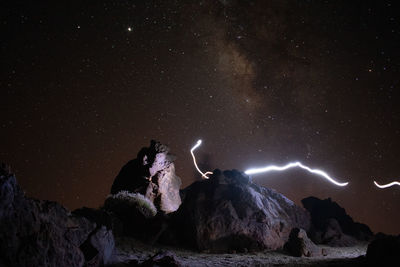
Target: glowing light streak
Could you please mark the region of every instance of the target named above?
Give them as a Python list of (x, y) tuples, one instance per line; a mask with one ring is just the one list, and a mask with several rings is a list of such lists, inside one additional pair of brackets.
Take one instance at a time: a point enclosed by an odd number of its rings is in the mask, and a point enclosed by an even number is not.
[(400, 182), (395, 181), (387, 184), (382, 185), (378, 184), (375, 180), (374, 183), (377, 187), (382, 189), (390, 187), (396, 185), (400, 186)]
[(196, 162), (196, 159), (194, 155), (193, 151), (199, 147), (201, 145), (202, 141), (203, 140), (198, 140), (196, 144), (191, 148), (190, 152), (192, 156), (194, 164), (197, 170), (202, 176), (202, 178), (208, 179), (210, 178), (206, 175), (213, 174), (212, 172), (208, 171), (204, 173), (200, 170)]
[(309, 172), (323, 177), (330, 182), (338, 186), (344, 186), (348, 185), (348, 182), (342, 183), (338, 182), (329, 176), (328, 174), (321, 170), (317, 169), (312, 169), (306, 166), (299, 162), (295, 162), (291, 163), (286, 164), (288, 165), (282, 166), (271, 165), (261, 168), (257, 168), (249, 169), (245, 171), (245, 174), (249, 175), (273, 171), (283, 171), (291, 168), (298, 167), (308, 171)]

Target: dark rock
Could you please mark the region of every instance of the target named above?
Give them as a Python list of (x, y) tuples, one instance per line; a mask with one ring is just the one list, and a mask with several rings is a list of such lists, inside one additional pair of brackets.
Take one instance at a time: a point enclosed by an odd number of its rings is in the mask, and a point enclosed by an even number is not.
[(325, 227), (324, 226), (325, 231), (320, 232), (321, 234), (321, 243), (326, 244), (332, 246), (353, 246), (357, 244), (358, 240), (354, 237), (347, 235), (343, 233), (340, 225), (336, 219), (331, 218), (326, 220)]
[(323, 255), (322, 250), (322, 249), (315, 245), (308, 237), (305, 230), (298, 228), (293, 228), (291, 232), (290, 231), (289, 239), (285, 245), (284, 244), (284, 249), (291, 255), (297, 257), (301, 257), (303, 256), (308, 257), (312, 257), (319, 256)]
[(100, 234), (96, 228), (96, 224), (82, 217), (73, 215), (67, 210), (56, 202), (35, 200), (26, 197), (17, 183), (14, 175), (1, 166), (0, 169), (0, 257), (6, 266), (80, 266), (89, 263), (85, 261), (85, 255), (80, 248), (92, 235), (98, 237), (93, 244), (99, 250), (104, 251), (103, 256), (107, 254), (111, 247), (113, 247), (112, 234), (110, 233), (106, 240), (101, 241)]
[(176, 256), (173, 252), (169, 251), (162, 251), (164, 252), (160, 252), (153, 256), (149, 259), (143, 262), (140, 266), (157, 267), (180, 267), (185, 265), (176, 257)]
[(368, 264), (372, 266), (399, 266), (399, 260), (398, 260), (400, 253), (400, 235), (396, 236), (386, 235), (380, 233), (375, 236), (373, 241), (368, 245), (366, 256)]
[(115, 244), (113, 234), (111, 230), (107, 230), (106, 226), (101, 226), (91, 233), (89, 237), (80, 247), (85, 256), (86, 266), (102, 266), (108, 264), (112, 261), (112, 256)]
[(85, 207), (83, 207), (73, 211), (73, 214), (77, 216), (84, 217), (90, 221), (96, 223), (96, 225), (105, 226), (108, 230), (112, 230), (112, 231), (114, 235), (118, 235), (122, 234), (123, 230), (122, 227), (122, 222), (111, 212), (110, 212), (103, 208), (97, 209)]
[(173, 231), (178, 240), (182, 245), (201, 250), (206, 250), (214, 252), (225, 252), (234, 251), (242, 252), (248, 250), (252, 251), (256, 250), (281, 248), (288, 238), (290, 230), (294, 227), (308, 229), (310, 222), (308, 212), (294, 204), (291, 200), (273, 190), (251, 183), (248, 176), (235, 170), (221, 172), (217, 169), (209, 179), (195, 182), (184, 190), (184, 200), (178, 211), (173, 214), (172, 225), (169, 230)]
[(157, 210), (153, 203), (149, 199), (138, 193), (131, 193), (127, 191), (121, 191), (116, 194), (111, 195), (107, 198), (104, 205), (104, 209), (112, 213), (121, 221), (122, 225), (122, 234), (133, 236), (137, 237), (141, 239), (145, 239), (151, 235), (149, 227), (150, 223), (150, 219), (154, 217), (157, 213)]
[(323, 200), (313, 197), (309, 197), (302, 200), (304, 208), (310, 212), (312, 225), (308, 233), (310, 238), (317, 244), (325, 244), (333, 246), (351, 246), (362, 241), (366, 241), (370, 240), (372, 236), (372, 232), (367, 225), (354, 222), (352, 218), (347, 214), (344, 208), (340, 207), (337, 203), (332, 201), (330, 198)]
[(121, 191), (116, 194), (108, 196), (104, 204), (104, 209), (112, 213), (121, 221), (122, 225), (122, 235), (134, 236), (144, 240), (149, 236), (150, 229), (148, 229), (149, 223), (149, 219), (153, 217), (157, 214), (157, 210), (153, 203), (149, 199), (142, 195), (138, 193), (130, 193), (127, 191)]
[(125, 191), (142, 194), (153, 202), (159, 210), (161, 210), (166, 213), (172, 212), (178, 209), (181, 202), (179, 191), (181, 184), (181, 180), (175, 173), (174, 158), (169, 152), (168, 147), (152, 140), (149, 148), (142, 148), (138, 154), (136, 159), (130, 161), (123, 167), (113, 183), (111, 190), (111, 194), (115, 194), (121, 191)]
[(118, 235), (122, 236), (125, 235), (134, 237), (148, 243), (155, 243), (167, 227), (167, 222), (169, 214), (158, 212), (153, 203), (149, 199), (138, 193), (132, 193), (125, 191), (121, 191), (116, 194), (111, 195), (105, 200), (104, 211), (110, 214), (110, 211), (114, 220), (113, 225), (113, 233), (116, 228)]

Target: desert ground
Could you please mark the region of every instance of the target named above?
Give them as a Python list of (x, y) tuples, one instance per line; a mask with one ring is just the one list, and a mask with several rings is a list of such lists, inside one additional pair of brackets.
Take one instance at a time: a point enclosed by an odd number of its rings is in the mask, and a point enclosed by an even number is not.
[(131, 238), (116, 238), (116, 244), (115, 261), (112, 266), (118, 267), (127, 266), (135, 266), (142, 263), (159, 252), (164, 251), (172, 252), (183, 266), (280, 266), (360, 266), (363, 262), (362, 258), (366, 253), (367, 247), (367, 243), (351, 247), (337, 247), (319, 246), (325, 250), (326, 256), (314, 257), (295, 257), (288, 255), (282, 251), (269, 251), (242, 253), (229, 253), (220, 254), (208, 253), (207, 251), (199, 252), (160, 245), (152, 246)]

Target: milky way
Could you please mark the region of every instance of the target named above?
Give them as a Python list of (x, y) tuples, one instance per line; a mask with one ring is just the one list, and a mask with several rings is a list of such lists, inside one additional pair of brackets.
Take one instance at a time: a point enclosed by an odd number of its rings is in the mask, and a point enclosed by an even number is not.
[[(374, 231), (400, 233), (400, 193), (396, 186), (382, 190), (373, 185), (374, 177), (398, 177), (400, 170), (400, 99), (398, 93), (400, 72), (400, 28), (397, 10), (391, 1), (305, 1), (301, 0), (213, 1), (84, 1), (27, 1), (23, 2), (7, 0), (2, 4), (0, 51), (1, 55), (0, 96), (0, 160), (10, 163), (26, 193), (37, 198), (55, 200), (72, 209), (84, 206), (95, 207), (101, 205), (121, 167), (153, 139), (166, 143), (177, 157), (175, 162), (177, 174), (186, 186), (199, 178), (187, 149), (200, 137), (207, 141), (207, 149), (195, 151), (200, 170), (231, 169), (245, 170), (249, 166), (261, 166), (267, 162), (283, 165), (298, 160), (307, 166), (323, 166), (324, 171), (350, 180), (346, 190), (339, 190), (305, 172), (296, 170), (268, 175), (268, 179), (254, 177), (253, 181), (277, 190), (296, 202), (311, 195), (336, 200), (354, 218), (371, 226)], [(384, 184), (392, 181), (382, 178), (379, 183)]]

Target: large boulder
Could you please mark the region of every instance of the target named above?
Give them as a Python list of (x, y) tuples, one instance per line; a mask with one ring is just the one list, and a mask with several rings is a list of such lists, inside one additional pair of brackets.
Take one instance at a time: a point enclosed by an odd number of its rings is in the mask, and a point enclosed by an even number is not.
[(259, 250), (266, 249), (280, 249), (288, 239), (290, 231), (294, 227), (309, 229), (310, 221), (308, 212), (274, 190), (257, 185), (251, 182), (248, 176), (241, 172), (235, 170), (222, 172), (216, 169), (208, 180), (197, 181), (183, 190), (183, 200), (182, 204), (172, 219), (172, 229), (181, 245), (187, 246), (197, 249), (215, 252)]
[(400, 242), (400, 235), (396, 236), (387, 235), (380, 233), (375, 236), (373, 241), (368, 245), (366, 256), (368, 264), (372, 266), (399, 266)]
[(108, 263), (114, 246), (113, 234), (85, 218), (72, 214), (57, 202), (35, 200), (26, 197), (16, 181), (15, 176), (2, 164), (0, 170), (0, 262), (8, 266), (82, 266), (89, 263), (87, 251), (84, 244), (92, 246), (91, 254), (97, 257), (97, 263), (90, 266), (98, 266)]
[(305, 230), (303, 229), (297, 228), (293, 228), (291, 232), (290, 231), (289, 239), (285, 245), (284, 246), (285, 251), (286, 251), (291, 255), (297, 257), (310, 257), (320, 256), (324, 255), (322, 249), (315, 245), (308, 237)]
[(319, 199), (315, 197), (309, 197), (302, 200), (302, 203), (305, 209), (310, 212), (312, 225), (308, 233), (313, 242), (317, 244), (324, 244), (332, 246), (351, 246), (363, 241), (367, 241), (371, 239), (373, 234), (369, 227), (367, 225), (355, 222), (353, 220), (346, 212), (345, 209), (340, 206), (329, 198), (324, 200)]
[(136, 158), (130, 161), (123, 167), (114, 181), (111, 190), (111, 194), (116, 194), (121, 191), (126, 191), (134, 193), (140, 193), (153, 202), (158, 209), (165, 213), (169, 213), (178, 209), (181, 203), (179, 191), (181, 184), (181, 179), (175, 174), (174, 157), (169, 152), (169, 148), (156, 141), (152, 140), (150, 146), (141, 149)]

